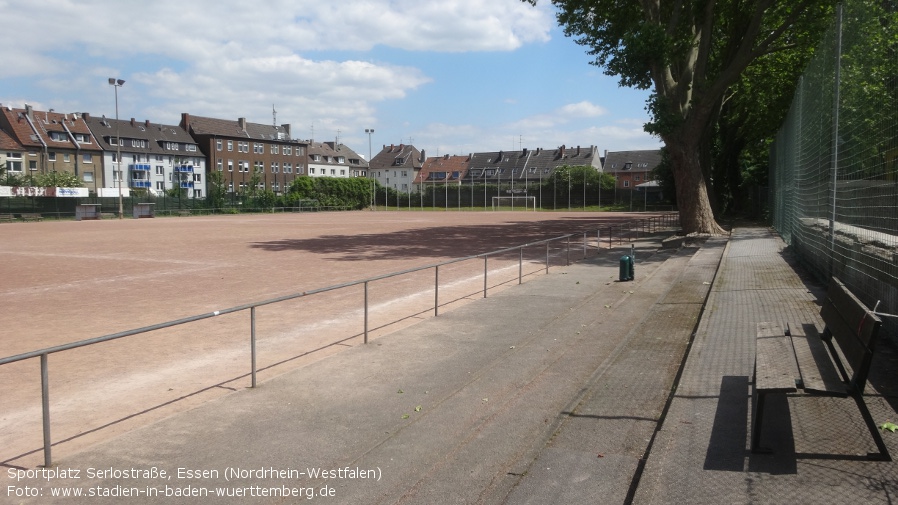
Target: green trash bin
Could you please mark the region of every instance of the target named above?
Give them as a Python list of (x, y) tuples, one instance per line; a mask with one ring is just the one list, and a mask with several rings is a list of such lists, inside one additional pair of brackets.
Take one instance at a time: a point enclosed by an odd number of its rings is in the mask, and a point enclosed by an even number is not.
[(620, 260), (619, 273), (619, 281), (622, 282), (629, 281), (633, 280), (634, 276), (634, 270), (633, 261), (632, 257), (628, 255), (623, 255)]

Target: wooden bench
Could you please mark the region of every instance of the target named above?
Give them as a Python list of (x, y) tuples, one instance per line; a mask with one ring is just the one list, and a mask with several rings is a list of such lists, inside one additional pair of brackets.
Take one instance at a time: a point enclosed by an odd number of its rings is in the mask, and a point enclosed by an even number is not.
[(22, 213), (21, 217), (23, 221), (42, 221), (43, 218), (41, 214), (37, 213)]
[[(882, 321), (862, 303), (834, 276), (820, 312), (826, 327), (821, 335), (815, 324), (788, 322), (784, 324), (766, 322), (757, 324), (756, 356), (753, 386), (754, 422), (752, 429), (751, 449), (753, 453), (773, 452), (762, 447), (760, 442), (766, 395), (792, 393), (833, 397), (853, 397), (880, 452), (868, 454), (868, 458), (890, 461), (890, 456), (876, 425), (862, 397)], [(844, 359), (844, 363), (836, 349), (837, 345)]]
[(12, 222), (15, 220), (13, 214), (0, 214), (0, 222)]

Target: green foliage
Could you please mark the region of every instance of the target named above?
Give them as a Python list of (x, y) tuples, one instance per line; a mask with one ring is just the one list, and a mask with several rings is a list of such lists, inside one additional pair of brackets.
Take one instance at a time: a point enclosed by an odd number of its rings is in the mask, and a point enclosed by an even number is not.
[(48, 173), (36, 175), (34, 178), (34, 185), (42, 187), (59, 187), (70, 188), (81, 187), (83, 186), (82, 182), (74, 173), (53, 171)]
[(342, 178), (302, 176), (296, 178), (291, 184), (285, 197), (287, 201), (292, 202), (303, 200), (317, 200), (321, 206), (334, 207), (345, 207), (360, 209), (367, 207), (370, 202), (372, 188), (370, 179), (360, 178)]
[(13, 174), (8, 171), (6, 163), (2, 163), (4, 164), (0, 164), (0, 185), (7, 186), (24, 186), (24, 177), (17, 174)]
[(225, 207), (227, 192), (227, 188), (224, 179), (223, 173), (213, 169), (208, 175), (207, 194), (207, 203), (209, 207), (217, 209)]

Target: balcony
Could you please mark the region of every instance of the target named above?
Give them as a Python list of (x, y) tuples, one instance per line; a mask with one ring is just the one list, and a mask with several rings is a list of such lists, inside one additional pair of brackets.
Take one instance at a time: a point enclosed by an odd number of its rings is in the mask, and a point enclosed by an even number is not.
[(131, 170), (138, 171), (147, 171), (147, 172), (151, 170), (151, 166), (148, 164), (133, 164), (130, 166)]
[(181, 165), (175, 167), (175, 172), (182, 173), (193, 173), (195, 168), (191, 165)]
[(130, 186), (136, 188), (150, 188), (151, 186), (151, 181), (147, 180), (131, 180)]
[(183, 189), (191, 189), (194, 187), (194, 183), (189, 181), (181, 181), (180, 184), (180, 188)]

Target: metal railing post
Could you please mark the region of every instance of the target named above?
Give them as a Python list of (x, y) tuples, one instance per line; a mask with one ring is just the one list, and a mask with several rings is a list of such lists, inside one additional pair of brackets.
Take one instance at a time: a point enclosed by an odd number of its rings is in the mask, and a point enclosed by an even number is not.
[(257, 381), (256, 374), (256, 307), (254, 306), (250, 308), (251, 318), (251, 387), (256, 388)]
[(550, 243), (548, 240), (546, 243), (546, 266), (545, 270), (547, 275), (549, 271), (550, 257)]
[(569, 235), (566, 240), (566, 266), (570, 266), (571, 263), (570, 258), (570, 248), (571, 250), (570, 243), (570, 235)]
[(439, 265), (435, 265), (435, 284), (434, 307), (434, 315), (435, 317), (439, 315), (438, 309), (439, 307)]
[(366, 345), (368, 342), (369, 318), (369, 281), (364, 281), (364, 318), (363, 341)]
[(40, 354), (41, 377), (42, 399), (42, 417), (43, 431), (44, 453), (44, 467), (49, 468), (52, 462), (51, 453), (50, 413), (49, 408), (49, 404), (48, 353)]
[(583, 259), (585, 260), (587, 257), (587, 233), (585, 230), (583, 233)]
[(483, 297), (485, 298), (487, 297), (488, 283), (488, 257), (486, 254), (484, 257), (484, 276)]
[(523, 270), (523, 248), (522, 246), (519, 250), (519, 285), (522, 284)]

